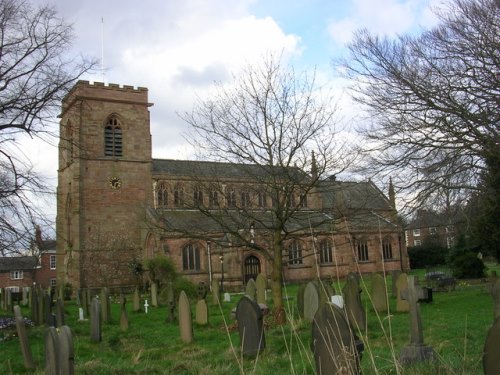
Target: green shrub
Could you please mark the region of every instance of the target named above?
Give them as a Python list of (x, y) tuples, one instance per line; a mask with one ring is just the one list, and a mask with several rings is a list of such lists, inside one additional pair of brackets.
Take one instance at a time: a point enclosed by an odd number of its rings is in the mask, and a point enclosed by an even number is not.
[(470, 251), (458, 255), (451, 260), (450, 265), (454, 277), (459, 278), (481, 278), (485, 276), (485, 271), (486, 267), (481, 259), (479, 259), (476, 253)]
[(177, 272), (174, 265), (173, 261), (169, 257), (163, 256), (158, 256), (153, 258), (146, 260), (145, 264), (148, 271), (150, 280), (156, 282), (159, 287), (168, 281), (174, 281), (177, 277)]
[(174, 288), (176, 296), (178, 296), (182, 290), (183, 290), (190, 299), (193, 299), (197, 297), (197, 286), (189, 280), (183, 277), (178, 277), (174, 282)]
[(422, 245), (408, 248), (408, 254), (410, 262), (410, 269), (422, 268), (426, 268), (430, 266), (435, 266), (442, 265), (446, 264), (446, 258), (448, 254), (448, 249), (445, 248), (438, 245)]

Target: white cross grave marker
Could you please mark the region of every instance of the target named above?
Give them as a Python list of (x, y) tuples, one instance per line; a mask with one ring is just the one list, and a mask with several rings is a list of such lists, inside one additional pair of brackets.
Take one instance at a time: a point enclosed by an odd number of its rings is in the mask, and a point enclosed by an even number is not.
[(148, 306), (149, 308), (148, 300), (145, 300), (144, 306), (145, 310), (146, 315), (148, 312)]

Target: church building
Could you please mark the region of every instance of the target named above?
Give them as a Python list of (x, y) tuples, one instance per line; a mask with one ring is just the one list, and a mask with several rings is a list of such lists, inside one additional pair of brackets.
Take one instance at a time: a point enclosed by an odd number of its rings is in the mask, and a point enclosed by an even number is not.
[[(131, 286), (138, 282), (136, 271), (150, 258), (160, 255), (170, 257), (179, 272), (194, 282), (221, 280), (227, 289), (239, 290), (251, 278), (262, 272), (270, 278), (274, 259), (268, 251), (277, 235), (283, 238), (282, 271), (285, 283), (319, 278), (334, 280), (346, 276), (351, 271), (363, 273), (386, 272), (408, 268), (408, 260), (402, 227), (397, 217), (393, 194), (388, 197), (371, 181), (353, 182), (315, 176), (314, 164), (309, 172), (292, 168), (285, 170), (254, 165), (205, 161), (158, 159), (152, 157), (148, 92), (146, 88), (79, 81), (63, 100), (60, 118), (60, 132), (57, 200), (57, 284), (68, 282), (74, 287)], [(275, 196), (263, 183), (271, 175), (283, 179), (284, 200)], [(277, 226), (276, 207), (280, 207), (288, 219)], [(285, 189), (286, 181), (295, 181), (293, 188)]]

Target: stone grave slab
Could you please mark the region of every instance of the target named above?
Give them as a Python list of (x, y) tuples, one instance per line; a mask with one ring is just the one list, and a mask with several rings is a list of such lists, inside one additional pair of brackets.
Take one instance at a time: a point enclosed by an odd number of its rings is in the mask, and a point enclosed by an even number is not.
[(179, 319), (179, 324), (181, 340), (185, 343), (190, 343), (193, 341), (193, 337), (192, 318), (189, 300), (185, 292), (181, 291), (178, 304), (179, 308), (179, 313), (178, 311)]
[(207, 325), (208, 323), (208, 306), (205, 299), (200, 299), (197, 301), (196, 308), (195, 319), (197, 324), (202, 325)]
[(309, 322), (312, 322), (317, 311), (320, 303), (320, 297), (318, 288), (317, 284), (313, 282), (309, 282), (306, 286), (304, 292), (304, 319)]
[(351, 326), (354, 330), (364, 332), (366, 328), (366, 317), (365, 312), (362, 305), (361, 299), (361, 295), (362, 289), (360, 288), (358, 278), (356, 274), (350, 273), (346, 279), (346, 283), (343, 289), (343, 294), (345, 307), (348, 320)]
[(241, 350), (243, 356), (251, 357), (255, 357), (259, 352), (265, 348), (265, 338), (263, 320), (263, 314), (261, 309), (255, 301), (245, 295), (239, 301), (236, 308), (236, 317), (240, 339)]
[(388, 311), (387, 288), (386, 290), (385, 280), (383, 276), (377, 273), (372, 275), (372, 285), (371, 296), (374, 310), (378, 313), (384, 313)]
[(256, 299), (256, 284), (254, 280), (255, 279), (250, 279), (247, 283), (245, 290), (245, 294), (250, 298), (255, 301)]
[(16, 327), (22, 354), (23, 355), (24, 365), (26, 369), (35, 369), (35, 364), (34, 364), (31, 350), (26, 332), (25, 322), (21, 313), (20, 307), (16, 305), (14, 308)]
[(266, 277), (261, 273), (259, 273), (256, 278), (256, 299), (257, 303), (262, 304), (266, 304), (266, 292), (267, 286)]

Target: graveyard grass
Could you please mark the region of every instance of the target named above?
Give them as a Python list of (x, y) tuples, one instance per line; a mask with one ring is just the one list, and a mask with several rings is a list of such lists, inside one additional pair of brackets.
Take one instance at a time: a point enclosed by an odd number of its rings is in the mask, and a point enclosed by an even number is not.
[[(120, 309), (119, 296), (114, 297), (112, 305), (112, 322), (103, 325), (102, 342), (94, 343), (90, 341), (90, 321), (78, 321), (78, 307), (74, 301), (66, 301), (66, 324), (72, 329), (75, 355), (75, 374), (82, 374), (298, 374), (314, 374), (314, 359), (310, 348), (311, 340), (311, 325), (299, 319), (296, 305), (297, 285), (285, 285), (288, 322), (285, 326), (273, 326), (270, 316), (265, 319), (266, 348), (254, 359), (242, 358), (239, 347), (240, 343), (238, 333), (231, 318), (231, 309), (235, 307), (241, 295), (232, 295), (232, 302), (224, 302), (219, 306), (212, 306), (210, 296), (206, 297), (209, 307), (209, 326), (198, 326), (193, 321), (194, 341), (188, 345), (181, 342), (178, 323), (167, 323), (167, 307), (150, 308), (148, 314), (132, 312), (132, 302), (127, 304), (130, 325), (128, 331), (121, 331), (119, 323)], [(367, 331), (363, 338), (365, 349), (361, 362), (363, 374), (433, 374), (482, 374), (482, 352), (487, 332), (493, 321), (493, 301), (487, 289), (487, 283), (480, 280), (459, 283), (455, 291), (434, 293), (434, 302), (430, 304), (421, 303), (421, 309), (425, 343), (433, 347), (438, 356), (435, 362), (412, 367), (399, 367), (395, 364), (401, 348), (409, 343), (409, 317), (407, 313), (396, 313), (396, 299), (389, 297), (390, 313), (377, 317), (369, 301), (370, 277), (365, 277), (361, 283), (363, 302), (366, 306), (367, 320)], [(0, 331), (0, 374), (44, 373), (44, 327), (27, 327), (28, 338), (37, 370), (25, 370), (15, 328)], [(344, 281), (333, 283), (337, 292), (343, 287)], [(423, 270), (415, 270), (410, 274), (423, 275)], [(29, 311), (23, 307), (23, 316), (29, 316)], [(193, 316), (196, 301), (191, 300)], [(389, 296), (391, 278), (387, 277)], [(498, 265), (489, 265), (495, 269), (500, 272)]]

